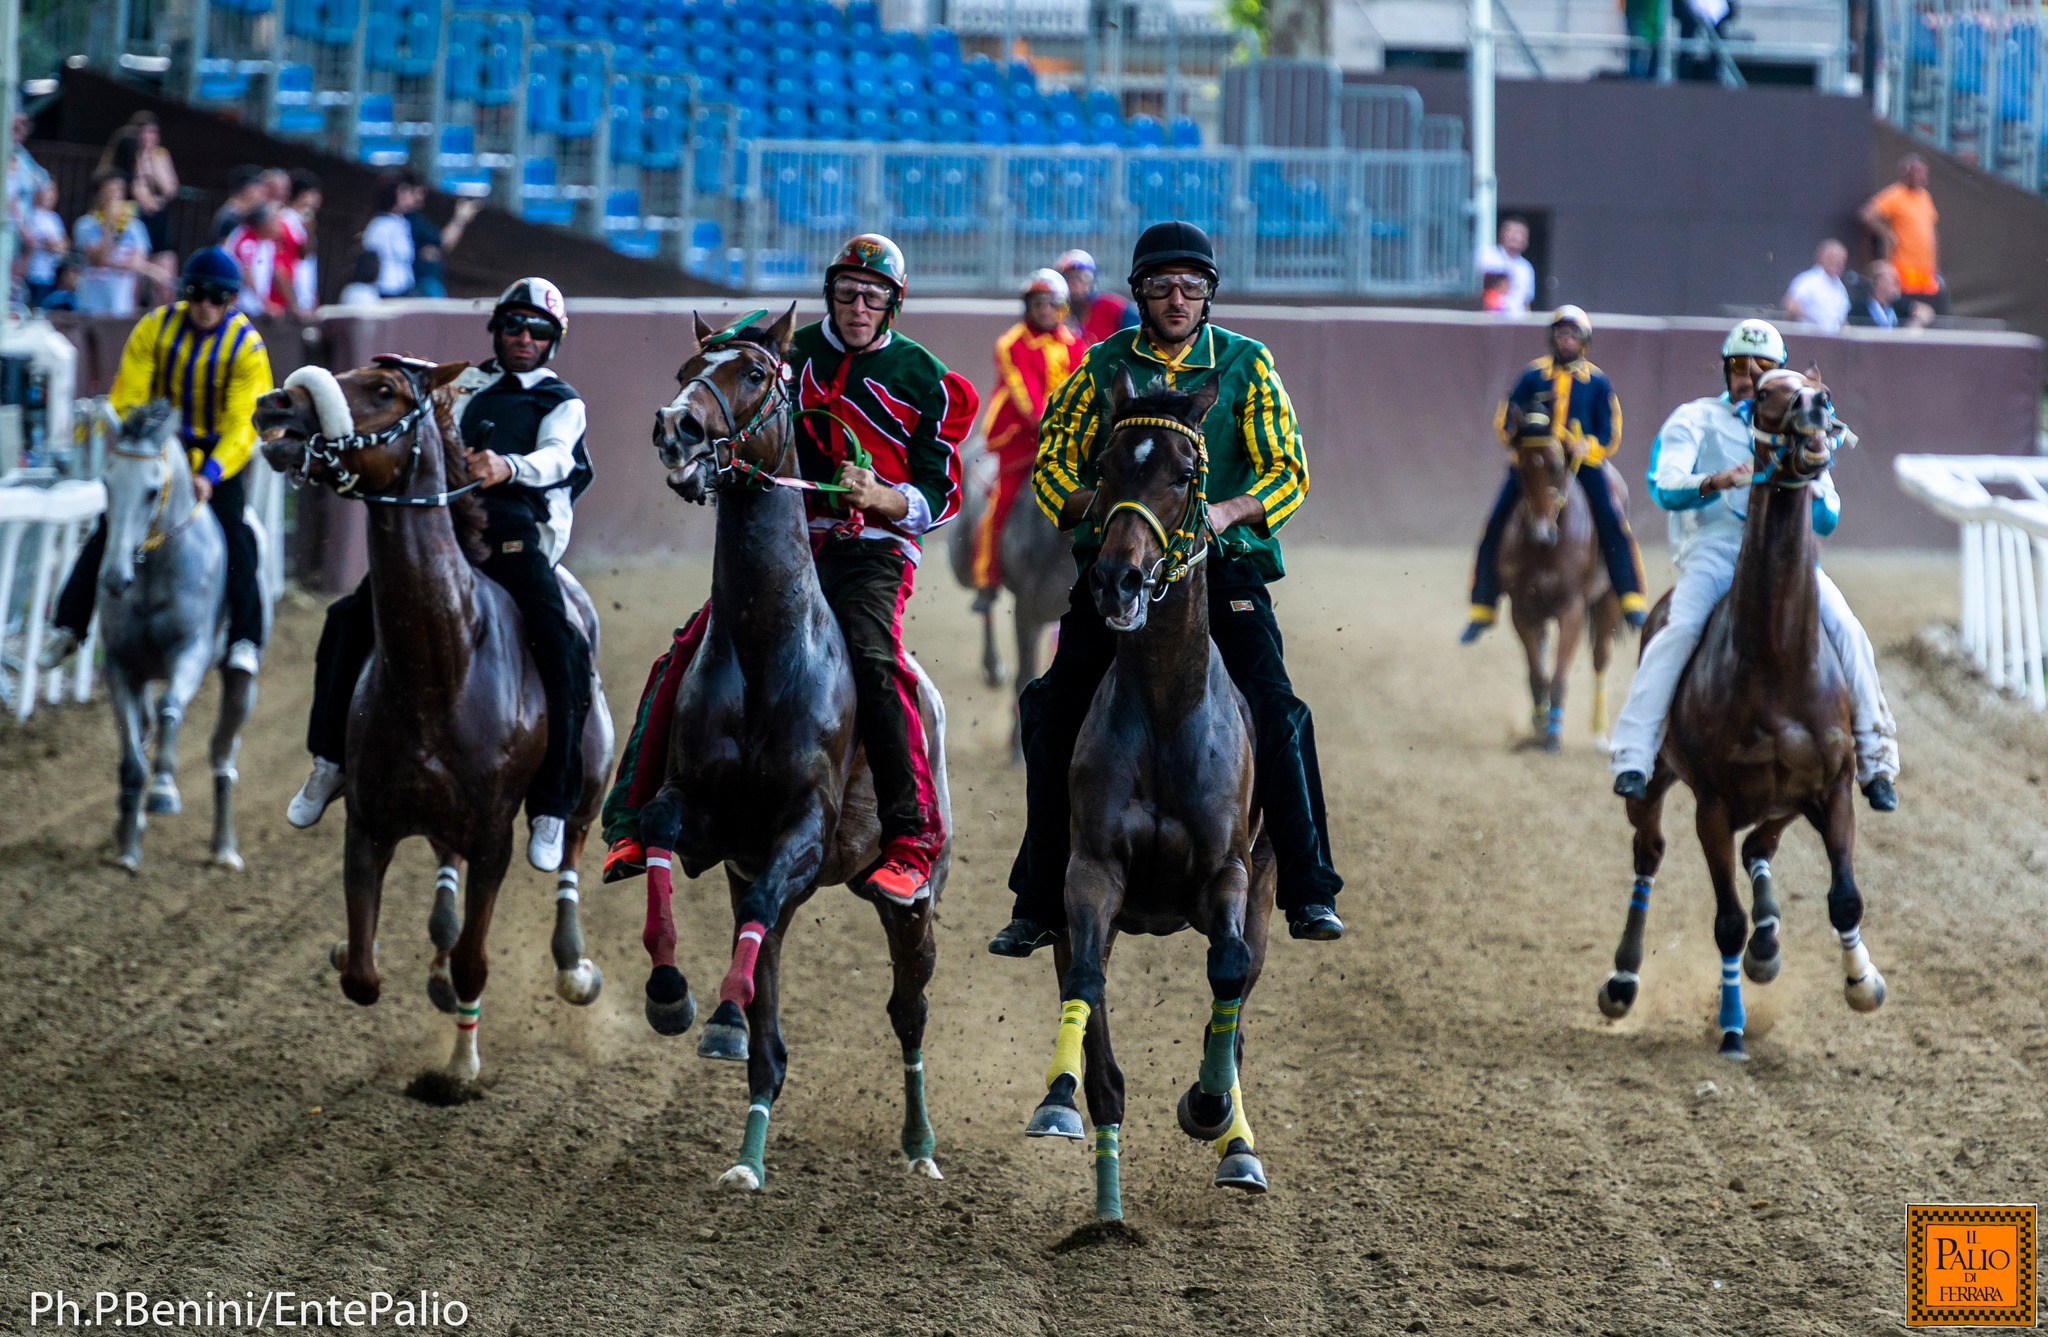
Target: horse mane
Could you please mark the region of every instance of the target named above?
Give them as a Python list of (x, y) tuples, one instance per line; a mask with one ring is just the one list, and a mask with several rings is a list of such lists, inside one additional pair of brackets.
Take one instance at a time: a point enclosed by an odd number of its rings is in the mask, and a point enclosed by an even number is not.
[[(452, 407), (452, 387), (445, 387), (432, 394), (434, 416), (443, 449), (444, 488), (452, 490), (470, 481), (466, 451), (453, 418)], [(481, 493), (472, 491), (449, 501), (448, 506), (458, 545), (471, 565), (480, 567), (489, 555), (482, 535), (488, 519)]]

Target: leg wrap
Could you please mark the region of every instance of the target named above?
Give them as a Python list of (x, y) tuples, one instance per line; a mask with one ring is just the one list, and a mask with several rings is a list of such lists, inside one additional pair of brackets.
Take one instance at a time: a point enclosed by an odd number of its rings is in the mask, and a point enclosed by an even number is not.
[(671, 913), (671, 851), (664, 849), (649, 849), (646, 854), (647, 913), (642, 941), (654, 966), (675, 966), (676, 932)]
[(765, 927), (757, 921), (748, 921), (741, 925), (734, 949), (732, 964), (722, 982), (719, 995), (722, 1002), (728, 1001), (743, 1009), (749, 1005), (754, 995), (754, 971)]
[(1236, 1039), (1241, 999), (1212, 1000), (1212, 1016), (1208, 1026), (1199, 1078), (1201, 1090), (1205, 1095), (1219, 1096), (1231, 1091), (1236, 1084)]
[(458, 1001), (455, 1011), (455, 1024), (458, 1032), (474, 1032), (478, 1027), (481, 1004), (479, 1000), (465, 1003)]
[(1079, 1084), (1082, 1074), (1082, 1044), (1091, 1010), (1090, 1005), (1083, 1000), (1076, 999), (1063, 1002), (1053, 1058), (1046, 1074), (1046, 1083), (1049, 1088), (1061, 1075), (1071, 1075)]
[(1117, 1220), (1123, 1217), (1120, 1189), (1120, 1167), (1119, 1126), (1114, 1124), (1097, 1127), (1095, 1155), (1097, 1218), (1103, 1220)]
[(1721, 976), (1721, 994), (1718, 1021), (1719, 1029), (1724, 1032), (1742, 1033), (1746, 1024), (1740, 984), (1740, 955), (1722, 957)]
[(770, 1119), (770, 1103), (765, 1100), (757, 1100), (750, 1104), (737, 1163), (753, 1170), (758, 1177), (762, 1177), (766, 1138)]
[(924, 1085), (924, 1068), (921, 1050), (911, 1050), (904, 1062), (905, 1119), (902, 1137), (902, 1149), (907, 1159), (913, 1162), (932, 1157), (935, 1147), (935, 1137), (927, 1112)]
[(1232, 1124), (1212, 1145), (1220, 1158), (1229, 1155), (1233, 1141), (1242, 1141), (1246, 1150), (1254, 1149), (1254, 1136), (1246, 1115), (1240, 1084), (1233, 1082), (1230, 1091), (1232, 1111)]
[(580, 899), (579, 883), (581, 877), (576, 869), (564, 869), (559, 872), (556, 893), (556, 900), (577, 903)]

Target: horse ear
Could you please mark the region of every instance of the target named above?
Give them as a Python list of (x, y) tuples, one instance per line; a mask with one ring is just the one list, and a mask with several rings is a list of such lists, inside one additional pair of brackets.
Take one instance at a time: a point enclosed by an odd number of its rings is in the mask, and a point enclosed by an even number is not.
[(430, 390), (438, 390), (454, 382), (460, 374), (469, 368), (469, 362), (452, 362), (435, 365), (429, 373), (427, 379)]
[(793, 300), (784, 315), (775, 322), (768, 332), (769, 340), (779, 355), (786, 355), (789, 348), (794, 327), (796, 304)]
[(1817, 384), (1824, 383), (1821, 371), (1817, 361), (1809, 364), (1803, 374), (1808, 381)]
[(703, 347), (706, 341), (715, 331), (702, 319), (701, 315), (693, 310), (694, 335), (699, 351)]
[(1194, 421), (1198, 424), (1204, 419), (1217, 400), (1220, 388), (1220, 378), (1213, 376), (1190, 395), (1190, 408)]
[(1129, 402), (1137, 397), (1137, 390), (1128, 368), (1124, 366), (1119, 366), (1110, 386), (1110, 405), (1113, 417), (1121, 416)]

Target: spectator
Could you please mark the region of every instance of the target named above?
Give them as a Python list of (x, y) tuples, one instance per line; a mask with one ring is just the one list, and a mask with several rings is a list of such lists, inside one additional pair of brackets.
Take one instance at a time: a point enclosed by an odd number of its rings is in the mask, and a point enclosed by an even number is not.
[(37, 190), (31, 209), (19, 232), (21, 248), (26, 258), (25, 276), (27, 304), (32, 307), (40, 306), (42, 297), (55, 287), (57, 264), (71, 249), (70, 237), (55, 207), (59, 196), (54, 181), (45, 180)]
[(150, 239), (128, 198), (126, 177), (117, 172), (103, 172), (94, 177), (94, 208), (74, 223), (73, 240), (87, 264), (79, 285), (79, 309), (86, 314), (132, 316), (137, 309), (137, 284), (139, 276), (161, 277), (150, 263)]
[(278, 209), (266, 199), (249, 209), (242, 223), (229, 237), (225, 248), (241, 268), (242, 284), (236, 303), (237, 309), (252, 317), (281, 314), (292, 304), (287, 300), (288, 285), (278, 270), (279, 237), (282, 229)]
[(295, 309), (302, 314), (312, 312), (319, 304), (316, 216), (324, 199), (320, 178), (310, 172), (300, 171), (291, 176), (291, 199), (281, 215), (282, 233), (279, 242), (280, 257), (289, 257), (288, 273)]
[(228, 198), (216, 212), (212, 221), (214, 244), (221, 244), (241, 224), (243, 217), (252, 206), (267, 195), (267, 187), (262, 179), (263, 171), (257, 166), (245, 164), (235, 168), (230, 176), (230, 192)]
[(1524, 257), (1530, 236), (1526, 222), (1518, 217), (1509, 217), (1499, 222), (1497, 243), (1483, 248), (1480, 257), (1480, 268), (1483, 274), (1504, 273), (1509, 279), (1504, 303), (1499, 309), (1505, 314), (1524, 314), (1530, 310), (1536, 295), (1536, 277), (1532, 263)]
[(415, 285), (415, 255), (412, 228), (406, 216), (419, 208), (425, 192), (415, 179), (389, 172), (379, 180), (376, 195), (377, 214), (366, 227), (362, 240), (363, 248), (377, 257), (381, 266), (375, 283), (381, 298), (396, 298), (409, 294)]
[(468, 225), (482, 207), (482, 200), (474, 197), (458, 198), (450, 221), (445, 228), (437, 227), (424, 207), (425, 190), (422, 186), (419, 192), (421, 203), (407, 215), (415, 251), (413, 296), (442, 298), (447, 296), (443, 271), (443, 261), (459, 244)]
[[(162, 145), (160, 126), (152, 113), (138, 110), (110, 142), (100, 161), (100, 170), (119, 170), (129, 176), (131, 196), (150, 239), (152, 265), (167, 274), (176, 272), (178, 263), (169, 235), (169, 206), (179, 193), (180, 183), (168, 150)], [(168, 301), (168, 288), (159, 296)]]
[(1897, 328), (1900, 322), (1894, 305), (1901, 296), (1896, 271), (1889, 261), (1877, 260), (1866, 269), (1864, 279), (1852, 296), (1846, 323), (1851, 325), (1884, 329)]
[(1840, 329), (1848, 317), (1851, 300), (1842, 278), (1847, 262), (1847, 249), (1840, 241), (1830, 238), (1821, 243), (1815, 252), (1815, 265), (1795, 276), (1782, 301), (1792, 317), (1830, 333)]
[(18, 113), (12, 121), (13, 149), (5, 185), (7, 221), (19, 230), (34, 207), (34, 199), (41, 185), (51, 179), (49, 175), (26, 150), (25, 144), (30, 126), (29, 117)]
[(1911, 152), (1901, 160), (1899, 180), (1873, 196), (1862, 208), (1859, 217), (1875, 238), (1881, 258), (1888, 259), (1896, 270), (1905, 305), (1916, 301), (1930, 306), (1938, 315), (1948, 313), (1947, 294), (1939, 273), (1937, 237), (1938, 212), (1927, 188), (1928, 168), (1924, 158)]
[(34, 305), (36, 309), (48, 312), (70, 311), (75, 312), (79, 309), (78, 294), (81, 266), (76, 256), (67, 255), (56, 262), (54, 285)]
[(1623, 0), (1624, 22), (1632, 42), (1628, 55), (1628, 72), (1631, 78), (1648, 79), (1655, 76), (1665, 17), (1665, 0)]
[(374, 306), (381, 300), (377, 284), (381, 269), (381, 259), (372, 251), (362, 250), (356, 253), (349, 281), (339, 292), (339, 303), (344, 306)]
[(262, 170), (259, 177), (259, 184), (263, 191), (263, 197), (269, 200), (274, 206), (283, 207), (288, 203), (291, 193), (291, 174), (284, 169), (276, 167)]
[(1495, 314), (1507, 314), (1511, 276), (1503, 270), (1489, 270), (1482, 275), (1482, 311)]

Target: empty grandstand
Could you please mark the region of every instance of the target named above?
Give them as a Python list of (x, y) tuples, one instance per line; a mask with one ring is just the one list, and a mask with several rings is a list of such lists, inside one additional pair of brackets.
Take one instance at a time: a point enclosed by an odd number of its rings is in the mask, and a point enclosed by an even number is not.
[(1887, 58), (1878, 88), (1883, 112), (1900, 129), (2034, 192), (2048, 191), (2048, 174), (2044, 174), (2043, 140), (2048, 134), (2048, 82), (2044, 82), (2044, 61), (2048, 61), (2048, 16), (2036, 0), (2023, 4), (1958, 3), (1951, 0), (1886, 0), (1884, 31)]

